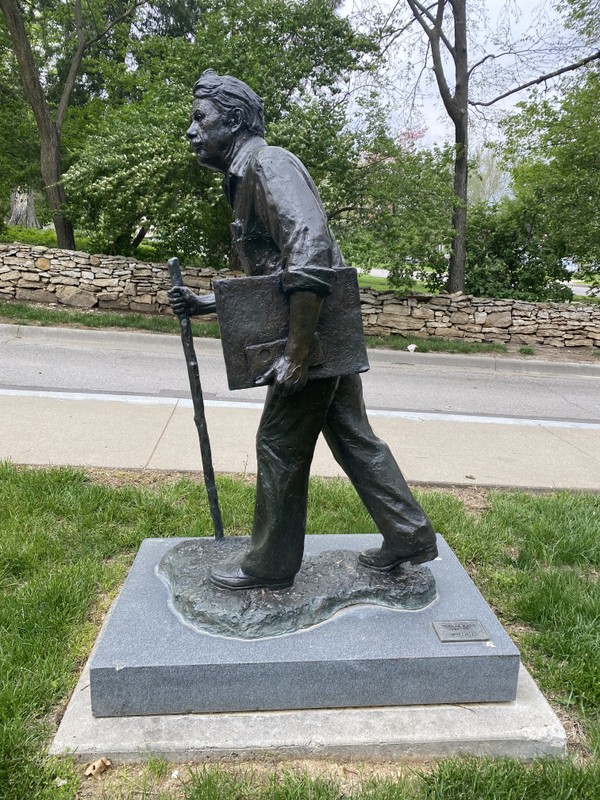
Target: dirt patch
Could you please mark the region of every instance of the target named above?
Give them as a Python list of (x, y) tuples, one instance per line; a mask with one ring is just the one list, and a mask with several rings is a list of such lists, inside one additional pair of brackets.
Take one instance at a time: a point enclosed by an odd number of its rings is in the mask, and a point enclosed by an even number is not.
[(81, 766), (82, 782), (76, 796), (81, 800), (111, 800), (122, 797), (131, 797), (132, 790), (143, 786), (146, 792), (143, 796), (149, 799), (167, 796), (173, 800), (184, 796), (184, 786), (190, 781), (192, 773), (199, 773), (204, 769), (227, 772), (242, 783), (247, 783), (256, 788), (266, 787), (274, 775), (307, 775), (310, 779), (336, 783), (345, 797), (371, 781), (395, 781), (401, 778), (410, 778), (415, 771), (428, 772), (435, 766), (435, 762), (387, 762), (375, 763), (311, 759), (281, 760), (272, 757), (250, 762), (228, 761), (212, 762), (206, 766), (190, 763), (166, 763), (154, 765), (133, 764), (113, 766), (96, 778), (84, 779), (85, 766)]
[(479, 518), (491, 507), (491, 503), (489, 499), (489, 490), (478, 487), (452, 487), (445, 490), (437, 489), (437, 491), (445, 491), (457, 498), (463, 503), (465, 510), (473, 516)]
[(125, 486), (143, 487), (152, 489), (172, 485), (185, 478), (193, 481), (202, 482), (202, 473), (196, 472), (132, 469), (119, 469), (87, 467), (83, 470), (91, 481), (112, 488), (119, 488)]

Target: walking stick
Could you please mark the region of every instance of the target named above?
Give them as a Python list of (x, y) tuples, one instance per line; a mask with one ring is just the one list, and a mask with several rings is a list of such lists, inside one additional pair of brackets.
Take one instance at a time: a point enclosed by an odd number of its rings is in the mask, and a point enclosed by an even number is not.
[[(206, 421), (198, 363), (195, 351), (191, 324), (188, 315), (179, 316), (182, 344), (186, 360), (194, 411), (194, 419), (198, 432), (205, 484), (208, 496), (209, 505), (216, 541), (221, 541), (224, 537), (223, 526), (213, 468), (211, 450)], [(173, 287), (183, 286), (183, 282), (178, 258), (171, 258), (168, 262), (168, 267)]]

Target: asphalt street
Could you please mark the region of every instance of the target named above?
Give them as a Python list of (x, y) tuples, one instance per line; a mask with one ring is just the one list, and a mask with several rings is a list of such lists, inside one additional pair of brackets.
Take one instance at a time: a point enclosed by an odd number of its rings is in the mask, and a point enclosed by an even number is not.
[[(514, 361), (509, 359), (383, 351), (370, 351), (371, 370), (364, 375), (365, 397), (374, 430), (390, 445), (408, 480), (414, 483), (600, 490), (600, 365)], [(88, 466), (114, 468), (199, 471), (200, 461), (184, 357), (178, 336), (0, 325), (0, 459), (25, 464)], [(255, 473), (254, 437), (260, 418), (264, 389), (228, 392), (219, 341), (197, 340), (197, 348), (216, 472)], [(323, 441), (318, 442), (313, 463), (313, 474), (331, 476), (343, 474)]]
[[(371, 370), (363, 376), (366, 406), (370, 409), (527, 418), (557, 420), (600, 421), (600, 365), (588, 368), (589, 375), (566, 372), (559, 364), (553, 375), (536, 371), (542, 367), (522, 361), (515, 364), (492, 358), (495, 368), (490, 368), (490, 358), (463, 357), (370, 350)], [(0, 389), (42, 390), (190, 398), (188, 378), (180, 341), (177, 336), (139, 333), (0, 325)], [(220, 341), (200, 339), (195, 341), (206, 400), (261, 403), (265, 393), (263, 388), (232, 392), (228, 390)]]

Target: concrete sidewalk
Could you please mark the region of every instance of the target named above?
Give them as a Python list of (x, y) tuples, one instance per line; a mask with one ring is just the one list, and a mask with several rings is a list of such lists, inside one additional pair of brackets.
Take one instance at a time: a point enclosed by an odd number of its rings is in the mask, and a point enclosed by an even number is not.
[[(600, 490), (600, 423), (493, 418), (385, 411), (370, 414), (375, 431), (387, 441), (410, 482), (447, 485), (505, 486), (547, 489)], [(29, 465), (65, 465), (136, 469), (184, 470), (199, 471), (201, 463), (190, 400), (164, 397), (78, 394), (4, 390), (0, 391), (0, 459)], [(260, 403), (208, 402), (206, 411), (216, 472), (255, 473), (254, 437), (260, 416)], [(342, 474), (323, 441), (319, 441), (312, 469), (314, 475), (331, 476)]]

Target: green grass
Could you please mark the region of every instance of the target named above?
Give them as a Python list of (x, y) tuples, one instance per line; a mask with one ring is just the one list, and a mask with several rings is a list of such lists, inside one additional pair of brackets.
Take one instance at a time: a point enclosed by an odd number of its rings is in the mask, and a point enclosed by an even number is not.
[(576, 295), (570, 302), (574, 304), (600, 304), (600, 295)]
[[(178, 333), (180, 329), (178, 320), (170, 315), (159, 316), (134, 313), (99, 311), (80, 311), (49, 308), (41, 306), (34, 306), (23, 303), (0, 301), (0, 320), (4, 319), (16, 324), (37, 324), (43, 326), (58, 326), (62, 325), (95, 328), (116, 328), (142, 330), (163, 333)], [(192, 328), (195, 336), (206, 338), (221, 338), (217, 322), (192, 322)]]
[(529, 346), (523, 346), (519, 347), (518, 351), (521, 355), (525, 355), (530, 356), (535, 354), (535, 351), (533, 347)]
[[(595, 800), (600, 782), (600, 597), (598, 577), (600, 566), (600, 496), (589, 494), (530, 495), (522, 492), (492, 492), (487, 495), (489, 506), (479, 517), (467, 512), (459, 498), (442, 491), (417, 493), (437, 529), (442, 531), (520, 647), (524, 661), (552, 702), (570, 712), (583, 727), (588, 762), (539, 762), (529, 767), (510, 760), (454, 759), (439, 762), (429, 771), (414, 769), (393, 780), (369, 780), (368, 771), (353, 788), (327, 778), (313, 779), (302, 773), (262, 773), (259, 777), (222, 768), (188, 771), (183, 767), (181, 781), (170, 781), (171, 768), (160, 759), (151, 759), (142, 777), (133, 778), (124, 766), (124, 787), (107, 789), (106, 798), (148, 798), (288, 800), (350, 798), (357, 800), (435, 800), (547, 800)], [(91, 481), (83, 472), (69, 469), (34, 470), (0, 465), (0, 795), (5, 800), (75, 797), (83, 770), (68, 760), (48, 760), (43, 753), (53, 727), (51, 714), (67, 697), (96, 636), (99, 619), (123, 579), (141, 540), (150, 536), (209, 535), (212, 528), (204, 488), (189, 478), (145, 488), (130, 481), (114, 488)], [(352, 488), (343, 480), (311, 482), (308, 533), (376, 530)], [(248, 480), (219, 476), (218, 483), (226, 534), (239, 534), (251, 530), (254, 487)], [(97, 782), (111, 779), (110, 771)], [(56, 777), (67, 782), (57, 787)]]
[[(44, 326), (58, 326), (65, 325), (95, 328), (116, 328), (151, 331), (161, 333), (179, 333), (179, 323), (174, 317), (134, 313), (99, 311), (101, 310), (79, 311), (67, 309), (58, 309), (9, 301), (0, 301), (0, 320), (5, 320), (17, 324), (36, 324)], [(458, 340), (444, 340), (436, 337), (391, 336), (366, 336), (367, 347), (403, 350), (410, 344), (416, 344), (419, 352), (474, 353), (504, 353), (508, 350), (503, 344), (468, 343)], [(217, 322), (194, 322), (192, 324), (194, 335), (201, 338), (221, 338)]]
[(373, 276), (368, 273), (358, 273), (358, 283), (360, 288), (370, 288), (379, 291), (387, 291), (393, 288), (389, 286), (387, 278), (378, 276)]
[[(358, 283), (360, 288), (369, 288), (378, 291), (390, 291), (394, 290), (386, 277), (374, 276), (368, 273), (358, 273)], [(395, 291), (399, 294), (416, 294), (429, 293), (427, 286), (422, 281), (414, 280), (410, 286), (395, 288)]]
[(396, 334), (387, 336), (377, 335), (366, 335), (367, 347), (372, 348), (399, 350), (406, 350), (408, 345), (413, 344), (417, 346), (417, 352), (437, 352), (466, 354), (507, 353), (507, 347), (499, 343), (478, 343), (466, 342), (459, 339), (455, 340), (435, 337), (404, 336)]

